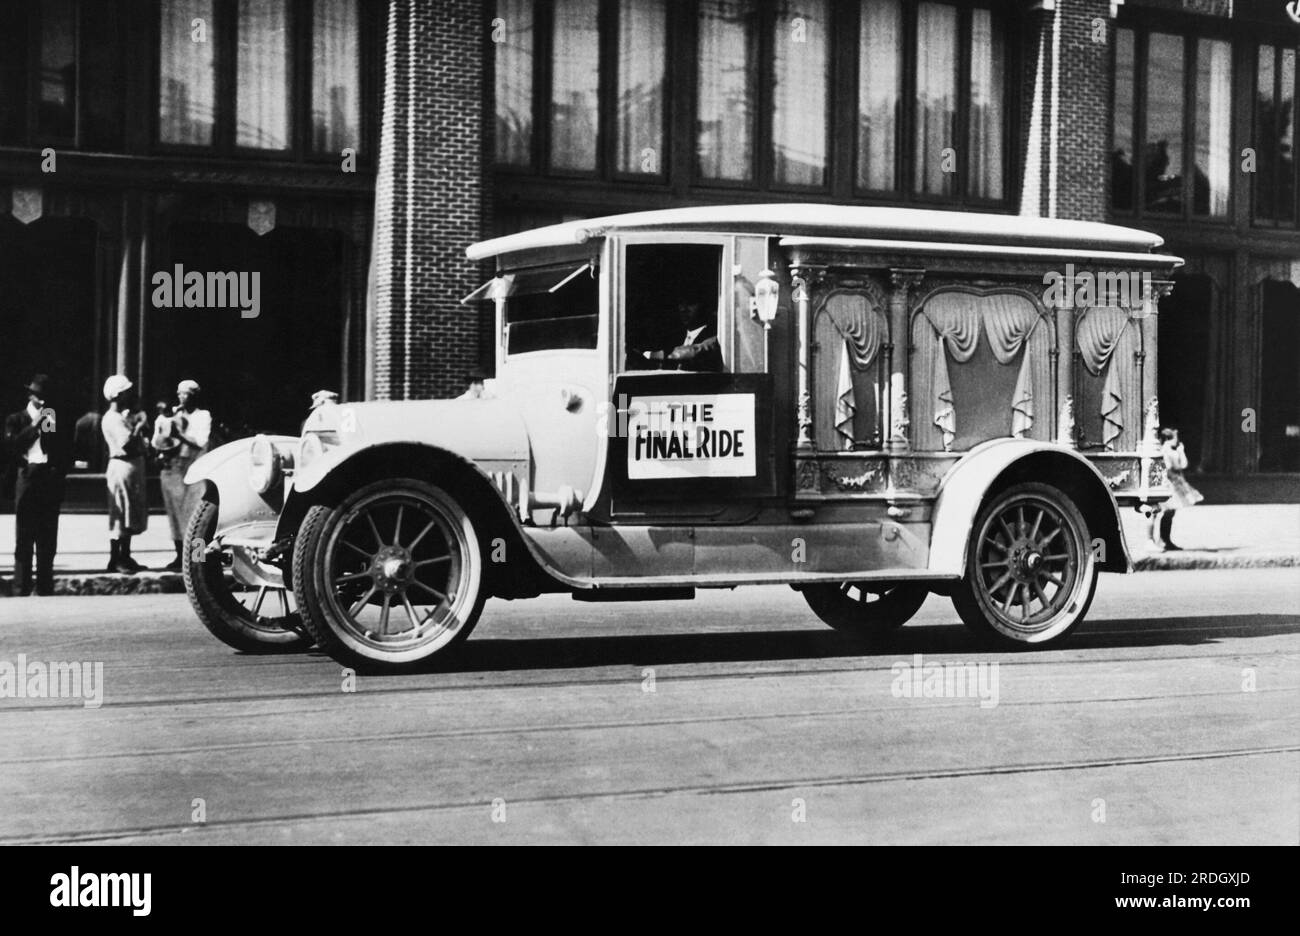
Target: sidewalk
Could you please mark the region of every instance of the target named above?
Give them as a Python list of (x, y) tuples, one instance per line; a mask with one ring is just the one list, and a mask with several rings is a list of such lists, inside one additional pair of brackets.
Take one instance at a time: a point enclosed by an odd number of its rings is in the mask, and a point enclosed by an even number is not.
[[(1181, 569), (1300, 567), (1300, 504), (1250, 505), (1202, 505), (1176, 514), (1172, 535), (1183, 551), (1151, 554), (1145, 550), (1146, 530), (1144, 517), (1128, 508), (1121, 513), (1130, 553), (1138, 571)], [(103, 594), (184, 591), (178, 574), (153, 573), (125, 576), (104, 573), (108, 558), (107, 518), (103, 515), (65, 514), (60, 517), (59, 553), (56, 558), (56, 594)], [(133, 539), (132, 553), (139, 562), (151, 569), (161, 568), (175, 556), (165, 515), (150, 515), (148, 531)], [(0, 575), (7, 583), (12, 577), (14, 532), (13, 514), (0, 515)]]

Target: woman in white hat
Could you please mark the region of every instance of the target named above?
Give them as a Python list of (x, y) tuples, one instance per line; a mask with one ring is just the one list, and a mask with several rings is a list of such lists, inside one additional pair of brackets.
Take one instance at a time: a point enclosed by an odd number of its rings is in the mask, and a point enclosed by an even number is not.
[(171, 417), (158, 418), (152, 445), (162, 454), (163, 466), (160, 475), (160, 485), (176, 553), (174, 560), (165, 567), (165, 571), (179, 572), (182, 568), (182, 543), (189, 516), (195, 506), (196, 491), (189, 488), (183, 480), (190, 466), (206, 450), (210, 439), (212, 420), (210, 410), (199, 408), (200, 386), (195, 380), (184, 379), (177, 386), (178, 403)]
[(143, 413), (133, 413), (131, 407), (135, 394), (133, 383), (122, 374), (107, 378), (102, 393), (110, 405), (101, 422), (101, 430), (107, 445), (109, 458), (106, 468), (106, 479), (109, 497), (110, 558), (107, 571), (130, 574), (140, 571), (143, 567), (132, 558), (130, 548), (132, 536), (144, 532), (147, 527), (147, 507), (145, 483), (145, 421)]

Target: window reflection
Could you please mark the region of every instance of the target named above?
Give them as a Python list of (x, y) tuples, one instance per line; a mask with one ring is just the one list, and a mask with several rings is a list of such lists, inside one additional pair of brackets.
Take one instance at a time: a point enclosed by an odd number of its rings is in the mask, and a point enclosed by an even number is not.
[(699, 175), (707, 179), (744, 181), (752, 178), (757, 49), (755, 26), (757, 12), (755, 0), (699, 0), (698, 146), (697, 153)]
[(900, 8), (897, 0), (862, 0), (859, 36), (858, 141), (857, 183), (860, 188), (883, 191), (896, 189), (895, 157), (897, 142), (897, 112), (901, 91), (903, 45)]
[(666, 0), (621, 0), (618, 14), (617, 171), (621, 173), (658, 175), (664, 172), (663, 140), (667, 17)]
[(1180, 36), (1153, 32), (1149, 38), (1147, 92), (1146, 96), (1147, 126), (1144, 166), (1145, 200), (1147, 210), (1178, 213), (1183, 210), (1182, 181), (1184, 166), (1183, 137), (1184, 85), (1184, 39)]
[(931, 3), (923, 3), (917, 8), (916, 113), (914, 186), (916, 191), (925, 194), (950, 195), (954, 193), (956, 176), (955, 127), (957, 40), (957, 12), (955, 7)]
[(339, 153), (344, 148), (360, 149), (360, 42), (357, 0), (316, 0), (313, 6), (312, 33), (313, 52), (312, 69), (312, 147), (319, 152)]
[(774, 180), (777, 184), (819, 186), (825, 184), (828, 62), (828, 21), (826, 0), (780, 0), (777, 5), (774, 32), (773, 145), (774, 155)]
[(1116, 38), (1113, 114), (1113, 149), (1111, 155), (1111, 187), (1112, 207), (1119, 211), (1133, 209), (1133, 141), (1135, 78), (1135, 33), (1128, 29), (1119, 29)]
[(558, 169), (589, 171), (595, 170), (597, 152), (599, 57), (598, 0), (556, 0), (554, 12), (551, 147), (551, 165)]
[(39, 132), (43, 137), (72, 138), (75, 134), (76, 94), (76, 43), (75, 10), (72, 0), (44, 0), (40, 7), (41, 39), (41, 65), (39, 95)]
[[(159, 138), (164, 143), (210, 145), (213, 141), (213, 123), (215, 95), (214, 64), (214, 0), (164, 0), (161, 8), (160, 41)], [(194, 19), (203, 22), (192, 26)]]

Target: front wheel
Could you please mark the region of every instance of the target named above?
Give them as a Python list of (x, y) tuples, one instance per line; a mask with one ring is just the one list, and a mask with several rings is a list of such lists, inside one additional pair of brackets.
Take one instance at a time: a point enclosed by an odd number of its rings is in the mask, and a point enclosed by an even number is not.
[(364, 487), (335, 506), (314, 506), (308, 511), (298, 531), (293, 556), (294, 590), (306, 624), (320, 646), (342, 663), (370, 669), (403, 670), (466, 639), (481, 613), (485, 598), (483, 559), (479, 540), (467, 513), (442, 489), (412, 478), (385, 480)]
[(979, 512), (969, 545), (965, 573), (952, 598), (963, 623), (1009, 646), (1043, 646), (1061, 641), (1085, 617), (1095, 591), (1097, 570), (1086, 521), (1071, 499), (1056, 487), (1039, 483), (1021, 483), (1000, 492)]
[(925, 585), (851, 582), (804, 585), (801, 591), (810, 608), (825, 623), (838, 630), (864, 637), (893, 630), (903, 625), (915, 615), (927, 597), (928, 589)]
[(225, 558), (222, 552), (208, 552), (207, 547), (215, 534), (218, 517), (218, 504), (205, 498), (192, 513), (187, 524), (182, 561), (182, 575), (189, 599), (200, 620), (211, 633), (229, 646), (248, 653), (281, 652), (305, 647), (310, 644), (301, 632), (301, 620), (291, 606), (290, 596), (284, 588), (232, 586), (225, 570)]

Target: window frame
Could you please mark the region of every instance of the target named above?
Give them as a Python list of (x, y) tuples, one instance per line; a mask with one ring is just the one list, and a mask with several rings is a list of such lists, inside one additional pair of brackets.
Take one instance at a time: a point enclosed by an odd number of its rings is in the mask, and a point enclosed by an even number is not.
[[(238, 85), (238, 0), (213, 0), (214, 23), (209, 33), (209, 41), (214, 43), (215, 101), (213, 140), (211, 144), (168, 143), (161, 139), (160, 89), (162, 60), (161, 25), (162, 0), (150, 0), (150, 67), (147, 106), (149, 117), (148, 150), (154, 154), (337, 165), (343, 154), (313, 149), (313, 54), (314, 0), (286, 0), (287, 70), (288, 146), (282, 150), (237, 145)], [(358, 110), (356, 161), (358, 168), (374, 165), (375, 109), (365, 105), (374, 100), (378, 88), (376, 48), (379, 32), (371, 5), (362, 0), (356, 6), (359, 61), (357, 80)]]
[[(1011, 0), (976, 0), (973, 6), (956, 0), (932, 0), (953, 7), (957, 13), (956, 112), (953, 138), (960, 158), (952, 195), (916, 193), (912, 180), (915, 119), (917, 0), (900, 0), (903, 48), (894, 147), (895, 189), (866, 189), (857, 185), (857, 148), (860, 0), (827, 0), (826, 179), (819, 185), (776, 182), (773, 122), (775, 25), (779, 14), (774, 0), (757, 0), (757, 85), (754, 103), (754, 151), (750, 180), (712, 179), (701, 174), (697, 156), (698, 143), (700, 6), (698, 0), (670, 0), (666, 5), (665, 64), (662, 117), (662, 156), (657, 173), (630, 173), (617, 170), (618, 3), (607, 0), (600, 7), (597, 165), (594, 171), (563, 170), (551, 167), (550, 103), (552, 87), (555, 0), (533, 0), (532, 134), (527, 165), (497, 162), (494, 145), (488, 152), (489, 170), (507, 186), (533, 192), (529, 198), (550, 199), (569, 189), (607, 192), (613, 188), (650, 199), (657, 193), (677, 197), (743, 196), (808, 197), (866, 204), (898, 204), (1005, 212), (1016, 208), (1021, 167), (1015, 155), (1025, 93), (1020, 83), (1022, 25)], [(969, 149), (971, 126), (968, 103), (971, 92), (972, 23), (974, 8), (990, 11), (1003, 45), (1001, 155), (1002, 198), (971, 196), (970, 162), (959, 155)], [(498, 14), (495, 4), (485, 6), (485, 61), (492, 77), (497, 63), (489, 23)], [(494, 78), (490, 78), (484, 126), (495, 127)]]
[[(1119, 29), (1130, 30), (1134, 36), (1134, 62), (1131, 140), (1132, 146), (1132, 206), (1125, 208), (1115, 207), (1113, 185), (1108, 164), (1106, 208), (1109, 217), (1163, 223), (1187, 223), (1226, 227), (1234, 224), (1242, 192), (1237, 170), (1230, 172), (1227, 208), (1223, 214), (1198, 214), (1195, 210), (1197, 87), (1200, 40), (1226, 41), (1230, 47), (1232, 84), (1229, 99), (1231, 110), (1227, 116), (1232, 159), (1239, 158), (1238, 125), (1241, 100), (1239, 78), (1242, 61), (1242, 44), (1227, 25), (1174, 18), (1156, 20), (1143, 17), (1110, 24), (1109, 47), (1110, 88), (1108, 98), (1110, 115), (1115, 113), (1118, 36)], [(1174, 212), (1150, 210), (1146, 203), (1147, 96), (1149, 81), (1149, 37), (1152, 32), (1179, 36), (1183, 44), (1183, 90), (1181, 136), (1183, 164), (1180, 186), (1181, 210)], [(1108, 124), (1108, 154), (1114, 152), (1116, 141), (1113, 115)], [(1253, 192), (1248, 194), (1253, 215)]]

